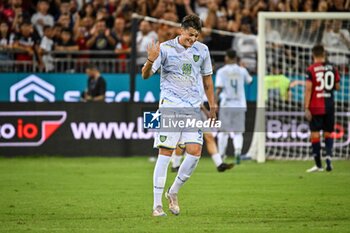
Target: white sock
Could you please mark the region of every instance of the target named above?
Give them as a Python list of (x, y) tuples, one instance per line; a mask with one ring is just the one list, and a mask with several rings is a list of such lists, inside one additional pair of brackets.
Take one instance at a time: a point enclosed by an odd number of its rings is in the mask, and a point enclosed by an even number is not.
[(218, 150), (220, 155), (222, 156), (226, 154), (226, 149), (227, 147), (229, 134), (226, 132), (222, 132), (218, 133)]
[(242, 133), (235, 133), (233, 139), (233, 143), (235, 151), (235, 155), (241, 155), (241, 153), (243, 146), (243, 137)]
[(182, 155), (176, 155), (175, 152), (172, 156), (172, 167), (175, 168), (180, 166), (181, 164), (182, 159)]
[(159, 154), (158, 157), (154, 170), (153, 179), (153, 186), (154, 200), (153, 209), (155, 209), (158, 205), (162, 206), (162, 195), (163, 193), (166, 180), (168, 166), (171, 158), (172, 157)]
[(217, 153), (211, 156), (211, 157), (214, 162), (216, 166), (217, 167), (223, 163), (221, 156), (219, 153)]
[(186, 154), (185, 158), (180, 167), (177, 175), (169, 191), (171, 193), (178, 193), (179, 190), (186, 181), (188, 180), (195, 169), (199, 161), (200, 156), (194, 156), (186, 153)]

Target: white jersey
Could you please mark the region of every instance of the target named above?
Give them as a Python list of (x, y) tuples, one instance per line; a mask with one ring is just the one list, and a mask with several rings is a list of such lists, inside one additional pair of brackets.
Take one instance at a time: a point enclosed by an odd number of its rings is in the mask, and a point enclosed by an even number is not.
[(208, 100), (204, 89), (203, 78), (199, 78), (198, 82), (199, 80), (199, 82), (201, 93), (202, 99), (202, 103), (207, 102), (208, 102)]
[(178, 41), (178, 37), (160, 44), (160, 53), (158, 57), (154, 62), (152, 66), (152, 70), (154, 73), (161, 67), (160, 90), (161, 88), (160, 99), (162, 101), (166, 101), (170, 103), (175, 107), (199, 107), (202, 101), (202, 94), (200, 80), (203, 76), (212, 75), (212, 66), (208, 47), (204, 44), (200, 42), (195, 42), (192, 47), (185, 49)]
[(222, 107), (233, 107), (245, 109), (247, 108), (246, 101), (244, 85), (246, 83), (252, 83), (252, 78), (246, 69), (235, 64), (226, 64), (224, 67), (220, 68), (217, 72), (216, 78), (215, 85), (218, 89), (218, 87), (222, 88), (221, 100), (220, 105)]

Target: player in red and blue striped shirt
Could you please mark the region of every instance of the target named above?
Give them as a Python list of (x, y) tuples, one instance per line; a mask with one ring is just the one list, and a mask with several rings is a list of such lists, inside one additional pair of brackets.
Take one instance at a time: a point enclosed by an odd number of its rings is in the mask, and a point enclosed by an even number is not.
[(306, 75), (305, 103), (305, 114), (306, 118), (310, 123), (312, 151), (315, 161), (315, 166), (306, 171), (309, 172), (323, 171), (321, 157), (320, 131), (323, 130), (323, 136), (325, 141), (326, 159), (326, 170), (331, 172), (332, 168), (331, 159), (332, 155), (333, 143), (332, 133), (334, 129), (335, 109), (334, 90), (340, 90), (340, 77), (336, 68), (331, 64), (326, 61), (326, 56), (324, 47), (321, 45), (317, 45), (313, 47), (312, 51), (314, 62), (311, 66), (308, 67)]

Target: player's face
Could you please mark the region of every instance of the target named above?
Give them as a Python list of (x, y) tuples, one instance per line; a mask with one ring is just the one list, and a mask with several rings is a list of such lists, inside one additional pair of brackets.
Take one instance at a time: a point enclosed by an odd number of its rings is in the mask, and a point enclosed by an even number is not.
[(186, 48), (191, 47), (197, 40), (199, 36), (199, 32), (195, 29), (191, 27), (192, 28), (185, 29), (181, 29), (181, 44)]

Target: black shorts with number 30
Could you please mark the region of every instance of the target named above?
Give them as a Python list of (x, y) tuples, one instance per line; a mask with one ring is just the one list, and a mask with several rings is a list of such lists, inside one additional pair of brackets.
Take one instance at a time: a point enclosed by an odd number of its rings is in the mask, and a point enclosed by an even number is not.
[(333, 132), (334, 130), (334, 122), (335, 120), (334, 111), (330, 111), (325, 114), (321, 115), (312, 115), (312, 119), (310, 123), (310, 130), (313, 132), (322, 130), (326, 132)]

